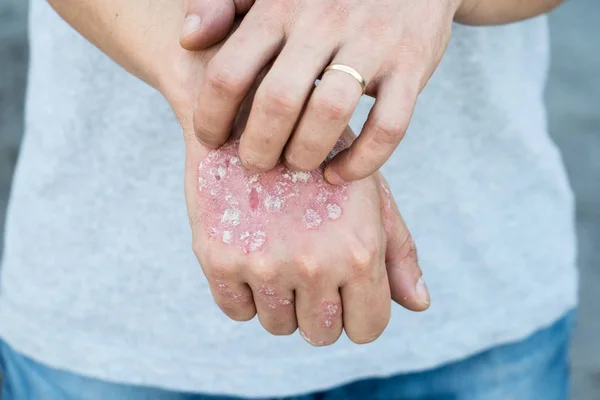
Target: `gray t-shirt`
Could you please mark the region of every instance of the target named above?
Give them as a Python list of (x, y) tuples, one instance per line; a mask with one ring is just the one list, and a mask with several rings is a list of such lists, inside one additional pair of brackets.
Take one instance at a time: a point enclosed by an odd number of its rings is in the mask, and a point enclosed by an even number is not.
[[(183, 143), (178, 123), (162, 96), (125, 72), (62, 21), (44, 0), (31, 1), (31, 60), (25, 134), (9, 207), (0, 292), (0, 335), (18, 350), (48, 365), (103, 379), (185, 390), (255, 396), (294, 394), (326, 388), (356, 379), (427, 369), (468, 356), (494, 345), (518, 340), (551, 323), (576, 304), (576, 284), (573, 200), (559, 153), (547, 134), (543, 92), (549, 60), (546, 18), (500, 27), (478, 28), (455, 26), (452, 40), (441, 65), (421, 96), (408, 135), (383, 170), (415, 239), (433, 301), (430, 311), (415, 314), (395, 306), (390, 324), (379, 341), (358, 347), (345, 338), (329, 348), (313, 348), (297, 336), (272, 337), (254, 320), (248, 323), (231, 322), (215, 305), (193, 253), (183, 194)], [(361, 103), (352, 126), (359, 127), (368, 112), (369, 103)]]

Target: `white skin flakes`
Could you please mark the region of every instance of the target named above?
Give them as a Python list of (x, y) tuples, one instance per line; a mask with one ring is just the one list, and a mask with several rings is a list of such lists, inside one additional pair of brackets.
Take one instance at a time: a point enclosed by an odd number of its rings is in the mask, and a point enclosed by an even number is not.
[(251, 173), (245, 170), (239, 158), (238, 150), (239, 142), (235, 141), (208, 153), (199, 165), (198, 194), (207, 231), (210, 237), (228, 245), (237, 247), (247, 254), (261, 250), (269, 242), (268, 223), (271, 219), (287, 217), (299, 225), (292, 229), (318, 230), (328, 221), (335, 221), (340, 219), (343, 213), (343, 203), (347, 198), (347, 185), (337, 186), (329, 185), (323, 177), (323, 168), (307, 172), (293, 172), (280, 163), (272, 170), (265, 173)]

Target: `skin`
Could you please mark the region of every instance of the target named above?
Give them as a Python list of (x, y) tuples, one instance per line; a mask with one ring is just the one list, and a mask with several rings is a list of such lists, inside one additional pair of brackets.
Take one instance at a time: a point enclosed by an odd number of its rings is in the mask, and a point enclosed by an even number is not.
[[(282, 157), (292, 170), (312, 170), (321, 164), (346, 127), (362, 93), (360, 85), (353, 77), (341, 71), (331, 71), (321, 75), (328, 63), (341, 63), (355, 68), (368, 84), (366, 94), (376, 97), (376, 103), (359, 137), (349, 149), (337, 155), (325, 169), (325, 178), (334, 185), (365, 178), (380, 168), (401, 141), (408, 127), (417, 98), (437, 66), (447, 46), (453, 21), (474, 25), (510, 23), (544, 13), (559, 4), (561, 0), (423, 0), (419, 1), (397, 0), (288, 0), (226, 1), (221, 6), (230, 12), (217, 14), (210, 0), (189, 0), (186, 28), (181, 40), (182, 45), (191, 50), (201, 48), (226, 31), (233, 21), (235, 8), (239, 14), (249, 10), (240, 27), (229, 39), (209, 64), (201, 87), (194, 118), (195, 133), (204, 144), (211, 147), (220, 146), (227, 140), (240, 105), (265, 67), (273, 65), (260, 85), (240, 145), (241, 160), (248, 168), (258, 171), (270, 170)], [(194, 25), (197, 16), (201, 16), (204, 24)], [(313, 83), (321, 76), (321, 84), (314, 90)]]
[[(239, 200), (240, 211), (246, 214), (245, 227), (264, 232), (264, 241), (255, 247), (238, 233), (233, 241), (223, 240), (224, 223), (232, 219), (223, 217), (222, 201), (227, 201), (226, 195), (213, 198), (202, 189), (201, 178), (215, 177), (211, 164), (214, 150), (199, 143), (194, 135), (193, 110), (207, 66), (221, 46), (193, 53), (181, 49), (178, 39), (185, 14), (185, 3), (174, 1), (149, 0), (142, 7), (137, 2), (78, 0), (50, 0), (51, 4), (60, 15), (84, 36), (127, 70), (157, 89), (171, 105), (181, 125), (186, 149), (184, 176), (186, 201), (192, 233), (193, 249), (202, 266), (217, 304), (231, 318), (239, 321), (248, 320), (256, 314), (266, 330), (274, 334), (290, 334), (300, 326), (310, 344), (325, 345), (335, 342), (344, 328), (352, 341), (363, 344), (381, 335), (390, 317), (391, 297), (409, 310), (422, 311), (429, 307), (429, 295), (423, 281), (410, 234), (397, 209), (382, 176), (377, 174), (348, 186), (335, 198), (341, 209), (340, 216), (311, 228), (306, 225), (306, 194), (315, 193), (326, 184), (319, 169), (314, 171), (314, 179), (298, 189), (303, 193), (281, 214), (274, 213), (252, 218), (258, 203), (247, 195), (245, 175), (239, 170), (227, 170), (223, 178), (224, 187)], [(254, 95), (252, 91), (242, 104), (233, 126), (234, 136), (244, 131)], [(275, 190), (267, 183), (284, 177), (284, 171), (261, 178), (266, 190)], [(348, 128), (343, 136), (348, 145), (354, 138)], [(210, 234), (215, 227), (221, 230), (219, 235)]]

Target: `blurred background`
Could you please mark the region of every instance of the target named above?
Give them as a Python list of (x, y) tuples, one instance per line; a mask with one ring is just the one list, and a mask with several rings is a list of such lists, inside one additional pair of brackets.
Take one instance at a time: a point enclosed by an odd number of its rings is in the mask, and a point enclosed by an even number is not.
[[(581, 275), (581, 306), (579, 310), (579, 320), (572, 351), (573, 379), (573, 400), (600, 400), (600, 301), (597, 295), (600, 291), (600, 25), (597, 20), (600, 15), (600, 0), (570, 0), (551, 15), (552, 53), (552, 64), (547, 94), (550, 130), (554, 139), (562, 151), (577, 199), (577, 216), (579, 240), (579, 264)], [(0, 233), (4, 224), (4, 218), (11, 178), (23, 129), (23, 105), (26, 86), (27, 58), (26, 24), (27, 20), (27, 0), (1, 0), (0, 5)], [(2, 251), (0, 240), (0, 256)]]

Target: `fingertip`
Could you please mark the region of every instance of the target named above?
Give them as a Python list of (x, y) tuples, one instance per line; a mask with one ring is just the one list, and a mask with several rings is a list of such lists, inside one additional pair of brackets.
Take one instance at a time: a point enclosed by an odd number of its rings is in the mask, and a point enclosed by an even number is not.
[(195, 136), (197, 140), (201, 145), (210, 150), (215, 150), (222, 146), (225, 142), (210, 142), (203, 140), (201, 134), (200, 134), (196, 132)]
[(430, 294), (426, 284), (422, 276), (418, 279), (416, 286), (415, 291), (418, 301), (426, 308), (424, 309), (429, 308), (430, 302), (431, 304)]
[(351, 159), (351, 149), (357, 144), (355, 143), (349, 148), (342, 151), (330, 160), (325, 169), (325, 178), (331, 185), (339, 185), (350, 182), (356, 181), (367, 178), (378, 170), (378, 168), (373, 169), (372, 167), (353, 163), (355, 160), (362, 161), (360, 158), (352, 157)]
[(395, 281), (392, 287), (392, 299), (401, 306), (409, 310), (417, 312), (427, 311), (431, 304), (431, 299), (429, 291), (425, 282), (422, 276), (417, 279), (415, 284), (403, 283), (400, 280), (404, 278), (397, 276), (391, 277)]
[(222, 308), (221, 309), (230, 319), (236, 322), (247, 322), (253, 320), (257, 314), (256, 309), (253, 305), (252, 309), (247, 310), (242, 312), (238, 311), (232, 312), (231, 310), (227, 310), (227, 311)]
[(180, 42), (184, 43), (191, 44), (191, 36), (196, 32), (200, 30), (202, 26), (202, 19), (199, 14), (191, 13), (186, 15), (183, 25), (180, 40)]
[(185, 49), (191, 51), (203, 50), (217, 43), (226, 37), (232, 29), (235, 17), (235, 5), (231, 2), (208, 2), (207, 1), (190, 1), (184, 21), (180, 38), (179, 37), (180, 45)]
[(329, 184), (337, 186), (347, 183), (344, 179), (342, 179), (338, 173), (334, 169), (332, 166), (327, 166), (325, 169), (324, 173), (324, 177)]
[(254, 173), (261, 173), (266, 172), (274, 168), (276, 164), (271, 162), (260, 159), (250, 158), (247, 156), (242, 156), (240, 151), (240, 159), (243, 166), (248, 170)]
[(208, 47), (211, 45), (205, 45), (205, 42), (202, 37), (200, 33), (197, 34), (194, 32), (186, 36), (182, 35), (179, 39), (180, 46), (184, 49), (188, 51), (197, 51), (202, 50), (206, 47)]
[(314, 165), (298, 163), (299, 162), (294, 161), (294, 158), (290, 156), (286, 153), (283, 157), (283, 161), (286, 166), (290, 171), (297, 172), (309, 172), (314, 170), (320, 166), (321, 162)]
[(213, 30), (209, 32), (201, 26), (194, 30), (190, 26), (190, 32), (186, 35), (182, 33), (182, 35), (179, 40), (181, 47), (189, 51), (197, 51), (204, 50), (221, 41), (228, 33), (224, 30)]

